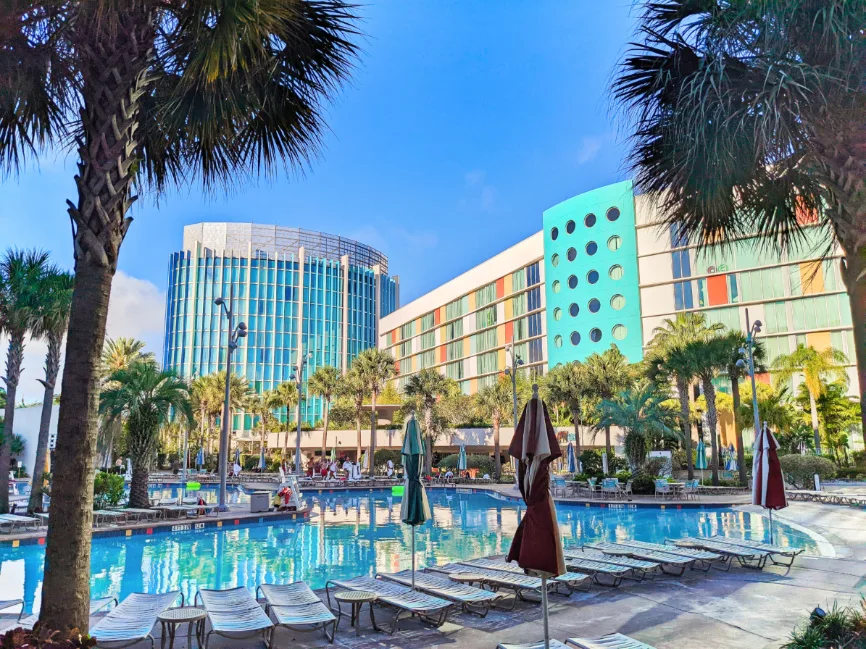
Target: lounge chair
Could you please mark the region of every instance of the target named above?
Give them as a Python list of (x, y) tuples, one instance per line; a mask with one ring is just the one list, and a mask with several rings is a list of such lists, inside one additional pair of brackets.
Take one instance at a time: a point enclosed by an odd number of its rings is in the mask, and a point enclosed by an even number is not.
[[(415, 571), (414, 584), (416, 589), (461, 605), (464, 611), (485, 617), (491, 608), (506, 597), (504, 593), (498, 593), (464, 584), (457, 583), (448, 578), (429, 573)], [(409, 569), (398, 573), (379, 573), (380, 578), (411, 587), (413, 582), (412, 573)], [(513, 597), (511, 606), (507, 608), (512, 610), (518, 598)]]
[(761, 550), (757, 550), (700, 537), (686, 537), (679, 539), (666, 539), (666, 543), (682, 548), (697, 548), (728, 556), (737, 560), (740, 565), (747, 568), (762, 569), (771, 553)]
[(0, 531), (2, 531), (5, 527), (10, 535), (16, 527), (26, 529), (29, 527), (34, 530), (38, 529), (40, 522), (39, 518), (27, 516), (23, 516), (14, 514), (0, 514)]
[(408, 588), (396, 583), (377, 579), (370, 577), (362, 576), (349, 580), (329, 580), (326, 584), (326, 595), (330, 606), (330, 588), (334, 586), (346, 590), (361, 590), (375, 592), (378, 598), (375, 603), (395, 609), (397, 612), (392, 623), (390, 634), (396, 631), (401, 620), (410, 617), (417, 617), (422, 621), (438, 627), (445, 623), (454, 606), (453, 602)]
[(95, 510), (93, 513), (93, 520), (96, 527), (112, 525), (124, 524), (128, 522), (128, 518), (127, 514), (119, 510)]
[(12, 600), (0, 600), (0, 611), (10, 608), (17, 605), (23, 605), (23, 600), (19, 599)]
[(565, 550), (564, 554), (567, 564), (570, 559), (588, 559), (622, 566), (631, 570), (633, 578), (639, 581), (646, 579), (654, 579), (657, 570), (661, 568), (660, 563), (652, 561), (643, 560), (622, 555), (617, 556), (613, 555), (608, 555), (598, 550), (593, 549), (582, 546), (579, 551)]
[[(524, 569), (516, 564), (509, 563), (501, 558), (481, 558), (477, 559), (458, 562), (462, 564), (470, 567), (470, 572), (474, 571), (474, 568), (482, 568), (492, 570), (504, 571), (512, 574), (525, 575)], [(568, 572), (549, 580), (557, 584), (556, 593), (562, 586), (566, 588), (566, 596), (570, 595), (574, 590), (580, 589), (585, 591), (588, 590), (593, 580), (591, 576), (582, 572)]]
[[(542, 582), (540, 578), (523, 574), (495, 569), (489, 569), (457, 563), (444, 564), (446, 565), (428, 566), (428, 570), (449, 575), (465, 573), (477, 574), (481, 579), (483, 584), (487, 585), (495, 591), (506, 590), (512, 591), (518, 600), (526, 600), (525, 593), (541, 594)], [(552, 579), (547, 582), (547, 592), (559, 592), (561, 584)], [(592, 581), (589, 577), (585, 576), (586, 581)]]
[[(623, 579), (631, 573), (633, 569), (606, 561), (585, 557), (577, 557), (570, 554), (565, 556), (565, 562), (569, 570), (578, 570), (591, 576), (595, 583), (602, 586), (613, 587), (618, 587)], [(608, 580), (602, 581), (601, 576), (604, 575)]]
[[(23, 609), (22, 612), (16, 620), (10, 625), (0, 625), (0, 633), (1, 633), (13, 628), (17, 628), (32, 629), (38, 620), (39, 614), (32, 614), (23, 618)], [(117, 598), (113, 597), (107, 597), (90, 600), (89, 615), (92, 616), (101, 611), (107, 608), (112, 604), (117, 605)], [(0, 602), (0, 609), (2, 609), (2, 602)]]
[[(711, 537), (711, 539), (746, 548), (771, 553), (767, 556), (774, 565), (791, 566), (798, 555), (804, 552), (804, 548), (794, 548), (781, 546), (754, 541), (720, 535), (716, 535)], [(773, 558), (773, 554), (791, 559), (787, 562), (781, 561), (777, 561)]]
[(694, 567), (696, 559), (671, 552), (663, 552), (659, 550), (639, 547), (626, 544), (604, 543), (588, 543), (586, 547), (601, 551), (602, 553), (616, 557), (629, 557), (640, 560), (654, 562), (659, 565), (663, 573), (675, 576), (681, 576), (686, 569)]
[[(729, 570), (732, 557), (700, 549), (680, 547), (672, 545), (630, 540), (612, 545), (652, 552), (663, 554), (668, 556), (681, 557), (692, 560), (695, 564), (689, 567), (693, 569), (699, 569), (698, 564), (705, 573), (712, 567), (725, 571)], [(652, 560), (649, 556), (639, 556), (635, 553), (630, 556)]]
[[(654, 649), (653, 647), (622, 634), (614, 633), (597, 639), (569, 638), (563, 643), (556, 640), (551, 640), (549, 645), (551, 649)], [(544, 649), (544, 641), (530, 644), (499, 644), (497, 649)]]
[(276, 618), (278, 627), (282, 626), (297, 631), (322, 630), (329, 642), (333, 643), (337, 624), (337, 619), (329, 609), (309, 587), (305, 582), (300, 581), (284, 585), (266, 584), (260, 585), (257, 590), (257, 597), (264, 598), (266, 604), (265, 611)]
[(162, 511), (155, 509), (133, 508), (126, 508), (122, 510), (128, 517), (137, 521), (141, 521), (142, 519), (149, 520), (158, 520), (162, 515)]
[(206, 610), (211, 626), (205, 637), (205, 649), (207, 649), (211, 635), (215, 634), (232, 639), (240, 639), (255, 636), (261, 633), (266, 646), (270, 649), (273, 639), (274, 624), (259, 604), (244, 586), (224, 590), (200, 589), (196, 596), (196, 603), (200, 602)]
[(180, 595), (183, 604), (183, 597), (179, 591), (173, 591), (168, 593), (158, 594), (132, 593), (89, 630), (91, 636), (98, 638), (99, 647), (110, 645), (117, 648), (130, 646), (145, 640), (150, 640), (151, 648), (155, 647), (151, 632), (157, 621), (158, 615), (170, 607)]

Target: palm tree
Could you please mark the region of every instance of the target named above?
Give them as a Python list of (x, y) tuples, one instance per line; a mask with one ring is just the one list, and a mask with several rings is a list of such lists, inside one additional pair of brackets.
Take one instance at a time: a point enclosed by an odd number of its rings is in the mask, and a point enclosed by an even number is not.
[(491, 419), (493, 430), (494, 454), (494, 471), (496, 481), (501, 477), (500, 427), (503, 419), (507, 420), (513, 409), (513, 398), (511, 382), (505, 375), (499, 375), (496, 382), (480, 389), (473, 398), (475, 408), (480, 416)]
[[(616, 345), (612, 344), (610, 348), (601, 354), (594, 353), (585, 360), (584, 364), (585, 380), (584, 378), (585, 395), (602, 400), (610, 400), (618, 393), (627, 387), (632, 377), (632, 373), (628, 360), (620, 351)], [(613, 458), (609, 425), (602, 427), (605, 433), (606, 452), (609, 458)]]
[(308, 388), (311, 393), (323, 399), (323, 427), (321, 451), (321, 457), (324, 461), (327, 453), (327, 447), (329, 424), (330, 406), (334, 396), (338, 393), (341, 376), (337, 368), (330, 366), (322, 366), (317, 368), (308, 381)]
[(148, 508), (150, 504), (148, 493), (148, 472), (156, 453), (160, 427), (168, 421), (172, 409), (189, 423), (193, 420), (193, 413), (189, 397), (189, 389), (186, 383), (170, 371), (162, 371), (152, 363), (135, 363), (130, 368), (116, 371), (111, 376), (111, 383), (116, 386), (103, 392), (100, 402), (100, 412), (109, 419), (125, 419), (127, 428), (127, 446), (133, 470), (129, 501), (130, 508)]
[(599, 430), (616, 426), (624, 430), (625, 434), (624, 445), (626, 456), (633, 472), (641, 467), (646, 460), (647, 455), (658, 438), (667, 438), (678, 439), (679, 435), (672, 429), (670, 423), (676, 420), (676, 415), (662, 404), (668, 397), (660, 392), (657, 386), (647, 380), (617, 394), (615, 398), (602, 401), (599, 408), (601, 415), (595, 427)]
[(778, 356), (772, 364), (775, 378), (778, 382), (787, 383), (795, 374), (802, 373), (808, 393), (812, 427), (814, 436), (816, 453), (821, 454), (817, 400), (823, 395), (827, 381), (835, 380), (847, 382), (848, 378), (843, 365), (848, 360), (843, 352), (831, 347), (819, 352), (813, 347), (799, 344), (793, 353)]
[(43, 402), (34, 467), (31, 482), (31, 491), (27, 510), (33, 512), (42, 505), (42, 492), (43, 476), (48, 450), (50, 424), (56, 383), (61, 359), (61, 344), (67, 328), (74, 280), (73, 275), (55, 268), (47, 269), (42, 285), (42, 306), (32, 336), (46, 339), (47, 347), (45, 366), (45, 379), (41, 382), (44, 388)]
[(325, 102), (337, 92), (355, 60), (357, 30), (354, 6), (343, 0), (297, 0), (293, 2), (230, 4), (215, 6), (176, 1), (139, 0), (119, 6), (73, 0), (59, 4), (38, 0), (6, 8), (0, 42), (4, 69), (13, 70), (0, 101), (0, 170), (15, 174), (33, 156), (75, 140), (77, 200), (68, 202), (73, 234), (76, 277), (63, 377), (64, 393), (58, 424), (58, 463), (46, 553), (52, 569), (43, 592), (42, 621), (51, 628), (78, 628), (85, 634), (88, 627), (88, 570), (90, 507), (93, 459), (87, 455), (96, 439), (98, 392), (96, 374), (104, 340), (111, 286), (123, 241), (127, 239), (132, 221), (128, 214), (136, 189), (152, 189), (156, 194), (199, 177), (205, 189), (232, 185), (254, 175), (303, 169), (320, 148)]
[(368, 383), (366, 379), (358, 370), (354, 365), (344, 375), (340, 384), (338, 394), (350, 400), (352, 405), (356, 424), (357, 440), (357, 453), (356, 458), (360, 459), (362, 451), (362, 428), (361, 422), (364, 402), (368, 392)]
[(369, 464), (370, 476), (374, 474), (375, 462), (377, 419), (376, 407), (378, 396), (382, 391), (389, 380), (396, 375), (395, 360), (391, 354), (377, 348), (368, 348), (360, 353), (353, 361), (353, 367), (356, 367), (367, 383), (367, 388), (371, 398), (371, 430), (369, 454), (370, 460)]
[(576, 442), (576, 458), (581, 455), (581, 441), (580, 430), (581, 408), (583, 397), (586, 391), (585, 374), (582, 364), (577, 360), (569, 363), (553, 367), (544, 378), (542, 386), (545, 399), (553, 403), (564, 404), (570, 412), (574, 426)]
[(657, 196), (666, 221), (694, 241), (709, 242), (762, 232), (784, 248), (802, 238), (804, 224), (817, 222), (834, 233), (845, 257), (841, 268), (850, 299), (862, 405), (866, 403), (866, 240), (860, 235), (866, 225), (866, 154), (862, 108), (866, 96), (862, 80), (866, 74), (866, 44), (860, 36), (866, 29), (866, 13), (861, 2), (826, 0), (744, 2), (669, 0), (647, 3), (639, 28), (641, 37), (624, 58), (612, 92), (634, 117), (632, 162), (641, 189)]
[(404, 395), (412, 401), (411, 406), (419, 406), (423, 413), (425, 444), (425, 474), (430, 475), (432, 471), (432, 453), (434, 429), (434, 407), (438, 399), (444, 397), (449, 392), (449, 380), (434, 368), (425, 368), (409, 377), (403, 389)]
[(681, 349), (692, 341), (705, 339), (713, 335), (717, 335), (724, 329), (720, 324), (708, 325), (705, 314), (697, 313), (680, 313), (673, 319), (668, 318), (663, 321), (663, 325), (654, 329), (646, 359), (646, 365), (651, 379), (657, 382), (673, 379), (676, 386), (680, 405), (680, 419), (687, 462), (687, 473), (689, 480), (694, 478), (694, 464), (692, 454), (692, 441), (689, 400), (689, 388), (695, 376), (693, 365), (678, 363), (681, 358), (672, 358), (673, 352)]
[(274, 420), (273, 409), (282, 407), (283, 403), (282, 398), (276, 391), (266, 391), (260, 394), (254, 393), (250, 393), (247, 397), (243, 407), (248, 412), (258, 418), (261, 428), (261, 443), (260, 449), (263, 453), (266, 448), (266, 439), (267, 429)]
[(284, 439), (281, 460), (287, 463), (288, 451), (288, 440), (290, 424), (290, 415), (291, 409), (299, 403), (299, 394), (296, 382), (283, 382), (274, 389), (281, 406), (286, 407), (286, 415)]
[[(25, 338), (37, 325), (45, 301), (42, 292), (43, 281), (48, 271), (48, 254), (41, 251), (25, 251), (12, 249), (7, 251), (0, 263), (0, 332), (9, 337), (5, 369), (6, 397), (3, 436), (0, 445), (0, 475), (5, 475), (10, 465), (16, 395), (22, 367)], [(9, 496), (8, 481), (4, 479), (0, 482), (0, 514), (9, 511)]]

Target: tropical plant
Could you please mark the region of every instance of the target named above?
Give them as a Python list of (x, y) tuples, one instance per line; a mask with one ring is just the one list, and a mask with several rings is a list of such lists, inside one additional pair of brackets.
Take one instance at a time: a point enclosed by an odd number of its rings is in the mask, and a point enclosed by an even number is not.
[(563, 404), (569, 411), (574, 427), (576, 443), (575, 448), (577, 458), (581, 453), (581, 405), (586, 392), (585, 377), (582, 364), (577, 360), (551, 368), (544, 378), (541, 387), (543, 400), (553, 404)]
[(280, 167), (301, 170), (318, 151), (324, 125), (322, 105), (341, 86), (355, 58), (356, 19), (354, 6), (342, 0), (302, 0), (272, 3), (246, 2), (212, 5), (175, 1), (135, 0), (125, 3), (71, 1), (60, 3), (34, 1), (6, 6), (0, 40), (5, 76), (0, 108), (0, 170), (14, 174), (32, 158), (75, 140), (77, 201), (68, 201), (73, 234), (76, 277), (63, 377), (64, 393), (58, 424), (58, 460), (46, 554), (52, 567), (43, 593), (42, 620), (53, 628), (79, 627), (86, 634), (88, 622), (88, 586), (89, 514), (92, 492), (92, 457), (85, 459), (96, 439), (98, 390), (96, 373), (103, 344), (112, 282), (123, 241), (128, 238), (134, 189), (162, 191), (200, 179), (205, 189), (236, 184), (254, 175), (275, 173)]
[(250, 393), (247, 397), (243, 406), (245, 411), (250, 413), (257, 419), (261, 429), (260, 452), (264, 453), (266, 449), (266, 438), (267, 432), (270, 426), (275, 419), (273, 410), (283, 405), (281, 396), (275, 391), (265, 391), (260, 394), (254, 393)]
[[(585, 394), (602, 401), (612, 399), (618, 393), (626, 388), (633, 377), (628, 360), (620, 351), (616, 345), (612, 344), (610, 348), (606, 350), (601, 354), (594, 353), (585, 360), (583, 366), (585, 373), (584, 377)], [(612, 458), (614, 454), (611, 444), (610, 426), (606, 425), (601, 427), (605, 434), (605, 445), (608, 458)]]
[(105, 509), (112, 507), (117, 507), (123, 498), (125, 490), (125, 482), (123, 476), (115, 473), (111, 473), (103, 471), (96, 472), (94, 483), (94, 501), (93, 506), (94, 510)]
[[(866, 151), (862, 146), (866, 67), (866, 10), (860, 0), (767, 0), (760, 2), (663, 0), (646, 3), (639, 27), (640, 37), (624, 58), (612, 92), (634, 120), (631, 160), (641, 189), (657, 197), (663, 218), (685, 236), (704, 244), (759, 233), (770, 246), (790, 247), (804, 240), (804, 226), (816, 223), (834, 234), (845, 256), (841, 269), (850, 299), (861, 396), (866, 399), (866, 248), (863, 232), (866, 198)], [(829, 235), (825, 250), (832, 248)]]
[(492, 423), (493, 432), (494, 476), (497, 481), (501, 475), (501, 458), (500, 427), (503, 421), (507, 421), (512, 414), (513, 404), (513, 398), (511, 381), (504, 375), (499, 375), (495, 382), (480, 389), (473, 396), (473, 400), (476, 411), (483, 417), (489, 417)]
[(33, 337), (44, 338), (47, 345), (47, 350), (44, 369), (46, 378), (41, 382), (44, 388), (43, 401), (28, 508), (31, 513), (42, 506), (42, 496), (43, 476), (48, 450), (51, 416), (57, 377), (59, 373), (61, 356), (61, 346), (68, 324), (74, 278), (70, 273), (63, 272), (56, 268), (48, 268), (41, 284), (41, 307), (32, 332)]
[[(394, 357), (389, 353), (374, 347), (363, 350), (353, 361), (353, 367), (357, 369), (366, 382), (371, 399), (371, 427), (369, 451), (371, 458), (375, 456), (376, 444), (377, 416), (376, 408), (378, 395), (383, 391), (389, 379), (395, 376), (396, 370)], [(375, 469), (372, 460), (369, 464), (371, 477)]]
[(425, 440), (425, 474), (430, 475), (432, 468), (432, 449), (434, 438), (434, 407), (438, 400), (449, 393), (449, 380), (434, 368), (426, 368), (410, 376), (406, 382), (403, 391), (408, 403), (404, 406), (412, 410), (419, 409), (423, 412), (423, 428)]
[(778, 356), (772, 364), (775, 380), (782, 383), (788, 383), (795, 374), (802, 373), (809, 396), (809, 406), (816, 452), (821, 454), (821, 447), (817, 406), (817, 400), (822, 396), (827, 381), (832, 380), (847, 382), (847, 373), (842, 365), (848, 361), (844, 353), (834, 348), (830, 347), (820, 352), (813, 347), (799, 344), (793, 353)]
[(338, 392), (341, 379), (340, 371), (336, 368), (331, 366), (321, 366), (316, 369), (308, 381), (308, 388), (311, 393), (322, 398), (323, 402), (323, 426), (321, 450), (321, 457), (325, 459), (327, 452), (330, 410), (331, 402)]
[(679, 439), (680, 435), (672, 427), (676, 421), (676, 413), (671, 411), (664, 405), (667, 395), (660, 393), (656, 385), (648, 381), (644, 381), (620, 393), (613, 399), (602, 401), (600, 405), (601, 415), (596, 427), (602, 429), (613, 426), (623, 429), (625, 436), (624, 443), (625, 453), (632, 471), (639, 469), (646, 461), (648, 452), (656, 445), (659, 438)]
[(357, 439), (356, 458), (360, 459), (362, 451), (362, 417), (364, 402), (367, 396), (368, 383), (365, 377), (361, 374), (357, 368), (353, 366), (344, 374), (339, 387), (339, 395), (349, 400), (356, 427)]
[(835, 464), (828, 459), (820, 456), (812, 455), (789, 454), (780, 456), (780, 465), (787, 481), (796, 488), (802, 489), (814, 484), (813, 477), (817, 474), (822, 481), (832, 478), (835, 474), (836, 468)]
[[(16, 395), (21, 373), (26, 336), (36, 327), (44, 304), (42, 289), (46, 274), (49, 270), (47, 253), (40, 251), (27, 251), (11, 249), (7, 251), (0, 262), (0, 332), (9, 338), (5, 369), (6, 397), (3, 438), (0, 442), (0, 466), (4, 475), (10, 465)], [(0, 479), (0, 513), (7, 513), (9, 509), (9, 494), (8, 481)], [(2, 118), (0, 118), (0, 131), (2, 131)]]
[[(829, 450), (835, 462), (841, 465), (840, 451), (844, 452), (847, 447), (848, 435), (856, 430), (860, 420), (860, 404), (856, 398), (847, 396), (848, 387), (847, 382), (830, 382), (825, 385), (821, 395), (817, 400), (816, 408), (825, 448)], [(808, 389), (805, 384), (800, 384), (796, 401), (804, 410), (809, 406), (810, 400)]]
[(150, 504), (148, 493), (148, 473), (155, 455), (160, 427), (167, 421), (172, 411), (190, 423), (194, 420), (187, 384), (170, 371), (162, 371), (153, 364), (145, 363), (135, 363), (130, 368), (114, 372), (110, 378), (113, 387), (103, 392), (100, 401), (100, 411), (108, 419), (125, 419), (127, 431), (127, 447), (133, 470), (129, 501), (131, 508), (148, 508)]
[[(288, 381), (280, 384), (275, 388), (275, 392), (280, 402), (280, 405), (286, 408), (286, 412), (285, 429), (281, 459), (286, 463), (288, 455), (288, 443), (291, 414), (291, 409), (299, 405), (299, 393), (297, 384), (293, 381)], [(300, 412), (298, 412), (298, 418), (300, 418)]]

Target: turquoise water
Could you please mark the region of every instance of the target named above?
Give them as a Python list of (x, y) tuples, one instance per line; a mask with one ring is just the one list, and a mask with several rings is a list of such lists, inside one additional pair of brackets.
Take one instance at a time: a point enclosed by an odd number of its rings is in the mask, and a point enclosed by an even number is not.
[[(362, 494), (345, 492), (304, 496), (313, 509), (310, 521), (275, 521), (238, 527), (123, 537), (95, 537), (92, 552), (92, 597), (125, 596), (132, 592), (161, 592), (178, 589), (191, 598), (199, 587), (222, 588), (244, 585), (253, 590), (260, 583), (305, 580), (315, 588), (323, 587), (326, 580), (410, 568), (411, 529), (400, 522), (400, 498), (383, 491)], [(731, 533), (758, 540), (769, 539), (765, 519), (758, 515), (726, 509), (616, 509), (560, 505), (557, 513), (565, 546), (574, 546), (586, 541), (636, 538), (648, 541), (661, 541), (666, 537)], [(435, 519), (418, 528), (416, 542), (418, 566), (506, 552), (523, 511), (517, 502), (504, 501), (485, 494), (428, 491)], [(28, 612), (39, 602), (43, 574), (44, 546), (33, 545), (12, 548), (7, 544), (0, 547), (0, 591), (3, 599), (24, 598)], [(806, 548), (808, 552), (818, 553), (813, 539), (781, 523), (776, 523), (776, 539), (780, 544)]]

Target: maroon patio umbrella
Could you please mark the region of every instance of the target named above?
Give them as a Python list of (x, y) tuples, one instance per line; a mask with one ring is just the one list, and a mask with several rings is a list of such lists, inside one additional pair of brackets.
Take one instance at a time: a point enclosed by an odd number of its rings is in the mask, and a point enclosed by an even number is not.
[(519, 488), (527, 507), (513, 540), (506, 561), (514, 561), (529, 574), (541, 577), (544, 630), (544, 646), (549, 648), (547, 596), (547, 579), (566, 572), (554, 501), (549, 490), (549, 464), (562, 456), (545, 404), (538, 396), (538, 385), (533, 385), (533, 396), (524, 409), (509, 448), (509, 453), (518, 459), (518, 480)]
[(753, 460), (753, 482), (752, 503), (766, 508), (769, 512), (770, 532), (770, 542), (774, 543), (773, 534), (772, 511), (787, 507), (787, 501), (783, 476), (777, 452), (779, 444), (765, 422), (763, 428), (759, 431), (755, 441)]

